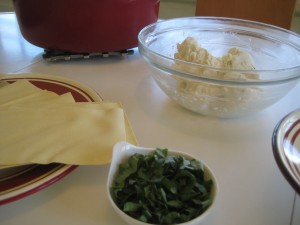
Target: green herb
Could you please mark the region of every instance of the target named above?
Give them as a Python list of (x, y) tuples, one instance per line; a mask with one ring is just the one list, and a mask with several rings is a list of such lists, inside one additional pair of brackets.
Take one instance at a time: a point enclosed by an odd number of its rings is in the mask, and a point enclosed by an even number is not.
[(120, 209), (132, 217), (144, 222), (155, 224), (177, 224), (189, 221), (201, 214), (209, 207), (212, 201), (210, 195), (212, 184), (212, 180), (204, 180), (204, 168), (200, 161), (193, 159), (189, 160), (181, 156), (168, 156), (168, 149), (162, 149), (158, 148), (148, 155), (136, 154), (130, 157), (128, 161), (120, 165), (118, 175), (114, 181), (111, 190), (114, 200)]

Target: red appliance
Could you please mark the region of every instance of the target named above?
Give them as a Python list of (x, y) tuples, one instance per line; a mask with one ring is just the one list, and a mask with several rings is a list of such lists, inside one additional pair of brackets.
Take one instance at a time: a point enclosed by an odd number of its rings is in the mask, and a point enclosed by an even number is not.
[(160, 0), (13, 0), (15, 10), (21, 33), (26, 40), (35, 45), (47, 49), (52, 49), (77, 53), (81, 53), (117, 51), (136, 47), (138, 43), (137, 37), (140, 30), (145, 26), (157, 21)]

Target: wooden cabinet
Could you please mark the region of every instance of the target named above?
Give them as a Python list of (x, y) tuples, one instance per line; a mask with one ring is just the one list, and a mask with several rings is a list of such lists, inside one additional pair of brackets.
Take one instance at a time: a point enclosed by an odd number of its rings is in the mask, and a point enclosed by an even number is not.
[(229, 17), (245, 19), (257, 21), (266, 23), (282, 27), (288, 29), (290, 29), (295, 10), (296, 0), (197, 0), (196, 7), (196, 16), (214, 16)]

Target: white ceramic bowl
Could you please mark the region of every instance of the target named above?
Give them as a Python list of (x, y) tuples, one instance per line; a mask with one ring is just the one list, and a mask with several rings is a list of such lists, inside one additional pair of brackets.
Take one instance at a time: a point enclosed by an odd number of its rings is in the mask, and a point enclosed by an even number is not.
[[(114, 179), (117, 175), (118, 170), (120, 164), (126, 162), (132, 154), (138, 153), (146, 155), (155, 150), (155, 148), (149, 148), (134, 146), (126, 142), (119, 142), (114, 146), (112, 160), (109, 171), (107, 183), (107, 191), (109, 200), (112, 206), (117, 213), (127, 224), (132, 225), (148, 225), (150, 224), (138, 220), (128, 215), (121, 210), (115, 203), (112, 197), (111, 192), (111, 187)], [(216, 199), (218, 190), (217, 182), (215, 176), (209, 167), (203, 163), (204, 167), (204, 174), (205, 180), (210, 179), (212, 180), (213, 184), (211, 192), (212, 202), (208, 209), (203, 213), (194, 219), (184, 223), (179, 224), (181, 225), (197, 225), (201, 224), (206, 221), (207, 217), (212, 214), (211, 213), (215, 204)], [(172, 150), (168, 149), (168, 155), (172, 156), (181, 155), (187, 159), (191, 159), (195, 157), (182, 152)]]
[[(212, 17), (194, 17), (190, 18), (178, 18), (158, 22), (145, 27), (139, 34), (139, 50), (141, 54), (152, 69), (152, 74), (159, 87), (173, 100), (182, 106), (197, 113), (205, 115), (225, 118), (241, 116), (252, 114), (262, 110), (276, 102), (288, 93), (297, 83), (300, 77), (300, 35), (278, 27), (246, 20)], [(193, 37), (215, 57), (221, 57), (231, 48), (237, 48), (250, 54), (257, 69), (227, 69), (193, 63), (178, 59), (174, 59), (174, 54), (177, 50), (177, 44), (182, 42), (188, 37)], [(240, 77), (247, 77), (247, 74), (258, 74), (260, 79), (247, 79), (241, 80)], [(226, 79), (217, 77), (211, 74), (226, 74), (230, 74)]]

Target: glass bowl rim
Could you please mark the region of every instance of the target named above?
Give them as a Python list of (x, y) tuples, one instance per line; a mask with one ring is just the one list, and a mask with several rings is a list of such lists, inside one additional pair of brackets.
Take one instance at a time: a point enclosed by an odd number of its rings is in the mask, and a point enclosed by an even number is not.
[[(251, 27), (258, 27), (257, 29), (265, 28), (271, 30), (267, 32), (275, 31), (280, 33), (278, 34), (287, 34), (292, 36), (300, 42), (300, 35), (292, 31), (279, 27), (265, 23), (242, 19), (223, 17), (199, 16), (197, 17), (187, 17), (175, 18), (164, 20), (160, 20), (145, 27), (139, 32), (138, 37), (138, 45), (139, 51), (144, 58), (151, 64), (159, 68), (193, 80), (202, 80), (220, 83), (228, 83), (238, 85), (244, 84), (247, 85), (261, 85), (261, 84), (265, 85), (277, 83), (288, 82), (288, 81), (300, 79), (300, 61), (298, 65), (284, 68), (276, 69), (258, 69), (254, 70), (232, 69), (208, 66), (172, 58), (155, 51), (148, 48), (144, 41), (146, 38), (145, 32), (146, 32), (156, 26), (165, 23), (171, 23), (175, 21), (200, 20), (204, 21), (206, 20), (212, 22), (216, 21), (221, 22), (225, 22), (225, 25), (237, 25), (242, 27), (244, 23)], [(190, 73), (185, 72), (181, 72), (177, 70), (151, 62), (151, 57), (148, 57), (149, 54), (170, 61), (184, 65), (187, 65), (200, 68), (219, 71), (226, 72), (249, 73), (272, 73), (291, 72), (295, 75), (287, 77), (283, 77), (280, 79), (256, 80), (227, 80), (212, 78), (204, 77)], [(299, 52), (299, 58), (300, 56), (300, 44), (292, 42), (287, 42), (281, 39), (280, 41), (284, 43), (289, 45)], [(164, 29), (163, 31), (166, 32), (176, 30), (174, 29)], [(148, 53), (144, 54), (146, 50)], [(160, 32), (157, 34), (164, 33)], [(227, 24), (232, 23), (234, 24)]]

